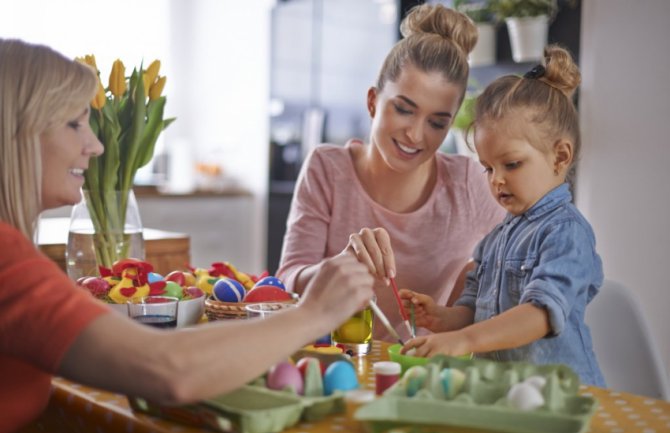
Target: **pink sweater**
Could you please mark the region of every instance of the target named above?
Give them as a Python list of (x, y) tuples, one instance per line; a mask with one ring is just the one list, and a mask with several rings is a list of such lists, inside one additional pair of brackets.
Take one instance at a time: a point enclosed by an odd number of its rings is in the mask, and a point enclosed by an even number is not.
[[(361, 143), (344, 146), (323, 145), (315, 149), (303, 165), (291, 206), (278, 275), (291, 290), (298, 272), (303, 268), (339, 253), (346, 247), (349, 235), (365, 227), (383, 227), (388, 231), (396, 260), (398, 288), (404, 287), (430, 295), (440, 304), (445, 304), (459, 273), (471, 256), (476, 243), (504, 217), (505, 212), (491, 197), (484, 172), (477, 162), (466, 156), (437, 154), (438, 177), (434, 190), (424, 205), (415, 211), (403, 214), (390, 211), (373, 201), (365, 191), (356, 174), (349, 148)], [(379, 281), (375, 287), (378, 303), (398, 332), (403, 332), (402, 320), (391, 289)], [(374, 338), (391, 341), (389, 334), (379, 322), (374, 325)]]

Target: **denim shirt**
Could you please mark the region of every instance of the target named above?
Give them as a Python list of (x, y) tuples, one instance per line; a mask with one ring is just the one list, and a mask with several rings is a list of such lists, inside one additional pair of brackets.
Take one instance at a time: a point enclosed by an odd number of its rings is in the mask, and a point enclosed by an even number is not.
[(603, 281), (602, 262), (595, 250), (595, 238), (591, 226), (571, 202), (572, 197), (568, 184), (563, 184), (548, 193), (522, 215), (516, 216), (510, 214), (476, 246), (474, 257), (476, 268), (468, 274), (464, 291), (456, 305), (467, 306), (475, 311), (475, 323), (487, 320), (521, 304), (530, 303), (546, 310), (549, 316), (550, 330), (548, 335), (529, 344), (516, 348), (485, 353), (478, 356), (504, 361), (525, 361), (541, 364), (567, 364), (574, 370), (585, 384), (605, 386), (592, 346), (592, 339), (584, 319), (585, 307), (596, 294)]

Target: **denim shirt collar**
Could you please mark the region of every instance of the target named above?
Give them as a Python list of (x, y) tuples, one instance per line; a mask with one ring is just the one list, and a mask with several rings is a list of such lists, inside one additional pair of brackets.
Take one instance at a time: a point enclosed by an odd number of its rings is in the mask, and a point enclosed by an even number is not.
[(520, 218), (524, 217), (531, 221), (536, 219), (562, 205), (572, 201), (572, 196), (568, 183), (563, 183), (546, 194), (542, 198), (523, 214), (516, 216), (510, 213), (508, 213), (503, 222), (506, 223), (516, 218)]

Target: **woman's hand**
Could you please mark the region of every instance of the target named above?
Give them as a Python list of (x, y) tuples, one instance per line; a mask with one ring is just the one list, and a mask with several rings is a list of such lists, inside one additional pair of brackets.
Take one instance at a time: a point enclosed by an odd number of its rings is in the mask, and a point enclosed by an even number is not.
[(367, 267), (370, 273), (378, 278), (383, 279), (388, 286), (389, 279), (395, 277), (396, 271), (395, 260), (388, 232), (383, 228), (363, 228), (358, 233), (354, 233), (349, 236), (349, 241), (343, 253), (350, 252), (362, 263)]
[(461, 331), (455, 331), (451, 332), (447, 332), (418, 337), (406, 342), (401, 351), (403, 355), (414, 348), (413, 356), (424, 357), (430, 357), (437, 354), (443, 354), (453, 356), (465, 355), (472, 353), (470, 342), (465, 333)]
[(442, 317), (446, 312), (444, 308), (440, 308), (430, 296), (412, 291), (408, 289), (400, 289), (399, 294), (406, 312), (410, 310), (412, 304), (414, 307), (415, 326), (425, 328), (435, 332), (439, 331)]
[(338, 326), (357, 311), (363, 308), (373, 296), (373, 288), (374, 279), (366, 266), (361, 263), (351, 253), (343, 253), (322, 261), (315, 270), (315, 274), (308, 284), (302, 297), (301, 304), (304, 308), (313, 310), (315, 318), (320, 316), (327, 325), (323, 332), (328, 332)]

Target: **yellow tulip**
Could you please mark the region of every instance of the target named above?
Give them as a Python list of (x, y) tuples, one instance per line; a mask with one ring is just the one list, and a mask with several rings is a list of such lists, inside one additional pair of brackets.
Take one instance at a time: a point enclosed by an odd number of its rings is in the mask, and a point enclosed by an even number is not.
[(101, 110), (105, 104), (106, 103), (106, 99), (105, 90), (100, 81), (98, 81), (98, 89), (97, 93), (94, 98), (91, 102), (92, 107), (98, 110)]
[(165, 85), (166, 81), (166, 77), (162, 76), (157, 78), (156, 82), (154, 82), (151, 86), (149, 90), (149, 99), (152, 100), (158, 99), (160, 97)]
[(145, 97), (149, 95), (149, 90), (151, 86), (155, 81), (158, 75), (160, 69), (161, 63), (159, 60), (154, 60), (144, 72), (143, 77), (143, 81), (145, 93)]
[(77, 57), (76, 56), (75, 61), (91, 66), (95, 71), (95, 72), (99, 74), (99, 70), (98, 70), (96, 62), (95, 57), (94, 55), (86, 55), (83, 57)]
[(125, 76), (125, 66), (121, 60), (117, 59), (113, 64), (112, 69), (110, 73), (109, 80), (109, 88), (111, 92), (116, 98), (120, 98), (126, 91), (127, 86)]

